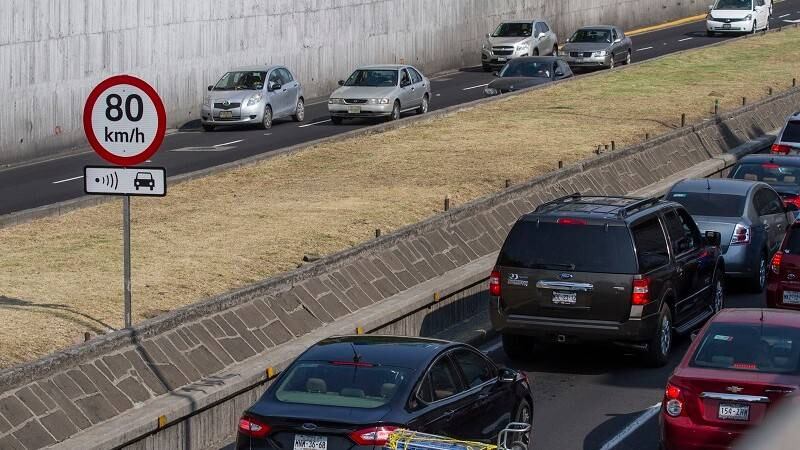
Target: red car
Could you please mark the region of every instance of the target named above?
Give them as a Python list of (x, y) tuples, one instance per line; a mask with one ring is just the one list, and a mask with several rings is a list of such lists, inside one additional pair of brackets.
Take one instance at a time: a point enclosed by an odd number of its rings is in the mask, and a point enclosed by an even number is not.
[(800, 310), (800, 223), (795, 222), (788, 230), (779, 250), (773, 256), (767, 278), (767, 307)]
[(699, 333), (668, 381), (660, 415), (662, 445), (664, 450), (719, 449), (729, 448), (735, 439), (749, 428), (759, 424), (769, 410), (785, 396), (800, 389), (800, 312), (770, 309), (724, 309), (712, 318)]

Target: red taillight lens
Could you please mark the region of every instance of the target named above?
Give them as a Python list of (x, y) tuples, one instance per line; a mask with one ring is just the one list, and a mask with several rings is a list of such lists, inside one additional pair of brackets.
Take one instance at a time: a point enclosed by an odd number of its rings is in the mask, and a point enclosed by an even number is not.
[(730, 244), (732, 245), (743, 244), (748, 244), (751, 240), (751, 236), (750, 229), (748, 226), (741, 224), (737, 224), (733, 233)]
[(775, 144), (774, 143), (771, 147), (771, 153), (776, 154), (787, 154), (791, 151), (791, 147), (787, 145)]
[(776, 275), (780, 273), (780, 266), (782, 261), (783, 253), (779, 250), (773, 257), (770, 264), (770, 270)]
[(239, 432), (250, 437), (257, 438), (263, 438), (267, 436), (271, 430), (269, 426), (261, 421), (252, 417), (246, 415), (239, 419)]
[(650, 302), (650, 298), (649, 287), (650, 281), (647, 277), (642, 279), (633, 279), (632, 305), (645, 305)]
[(564, 225), (586, 225), (586, 221), (581, 219), (567, 218), (561, 218), (557, 220), (557, 224)]
[(666, 413), (673, 417), (681, 416), (683, 404), (683, 398), (681, 389), (671, 384), (668, 384), (665, 391), (665, 397), (664, 406)]
[(787, 194), (782, 197), (784, 203), (789, 204), (793, 204), (799, 208), (800, 208), (800, 196), (797, 195)]
[(500, 279), (501, 275), (499, 271), (493, 270), (491, 273), (489, 280), (489, 292), (491, 296), (501, 296), (501, 290)]
[(764, 163), (763, 165), (762, 163), (762, 168), (767, 169), (773, 170), (774, 169), (778, 169), (781, 167), (777, 164), (773, 163)]
[(352, 432), (349, 436), (357, 445), (366, 446), (382, 446), (386, 444), (390, 434), (398, 428), (394, 426), (380, 426), (378, 427), (370, 427)]

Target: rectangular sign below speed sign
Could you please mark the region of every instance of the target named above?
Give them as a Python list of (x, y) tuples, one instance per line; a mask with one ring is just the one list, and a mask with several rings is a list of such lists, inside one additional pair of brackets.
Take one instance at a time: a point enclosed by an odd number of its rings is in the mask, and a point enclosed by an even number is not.
[(115, 195), (150, 196), (166, 196), (166, 172), (165, 168), (151, 167), (126, 168), (95, 166), (85, 166), (84, 171), (84, 188), (86, 194)]

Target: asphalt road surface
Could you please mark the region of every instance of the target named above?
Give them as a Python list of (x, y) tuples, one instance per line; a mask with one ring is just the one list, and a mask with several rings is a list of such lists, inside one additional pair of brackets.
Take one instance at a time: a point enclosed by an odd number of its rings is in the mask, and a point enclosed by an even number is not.
[[(305, 123), (299, 124), (285, 120), (276, 122), (271, 129), (266, 131), (249, 128), (230, 128), (208, 133), (192, 129), (177, 132), (167, 136), (161, 149), (147, 165), (166, 167), (170, 176), (202, 169), (324, 137), (371, 125), (375, 122), (347, 122), (336, 127), (328, 120), (326, 99), (307, 104)], [(105, 162), (88, 149), (82, 153), (29, 164), (19, 165), (0, 170), (0, 215), (59, 202), (84, 195), (82, 177), (84, 165), (105, 165)], [(639, 61), (686, 49), (699, 47), (723, 40), (728, 37), (705, 37), (703, 21), (684, 25), (634, 36), (634, 61)], [(483, 87), (492, 79), (492, 75), (476, 68), (468, 68), (432, 79), (433, 97), (430, 108), (434, 110), (474, 100), (483, 97)], [(788, 0), (775, 5), (772, 23), (773, 27), (800, 20), (800, 0)], [(349, 75), (342, 73), (341, 79)]]

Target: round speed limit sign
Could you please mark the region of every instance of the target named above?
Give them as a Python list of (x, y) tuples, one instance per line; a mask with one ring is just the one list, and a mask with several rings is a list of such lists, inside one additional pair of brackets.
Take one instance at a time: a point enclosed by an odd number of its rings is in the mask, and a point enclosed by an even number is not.
[(127, 75), (120, 75), (106, 79), (94, 88), (85, 103), (83, 118), (85, 133), (90, 144), (97, 154), (109, 162), (121, 166), (133, 166), (146, 161), (158, 150), (164, 138), (166, 129), (166, 113), (162, 102), (154, 88), (141, 79)]

